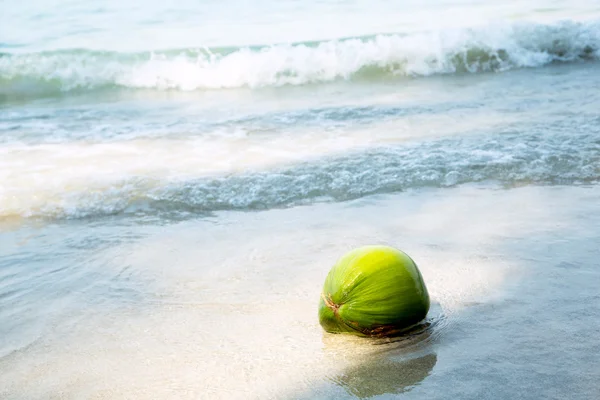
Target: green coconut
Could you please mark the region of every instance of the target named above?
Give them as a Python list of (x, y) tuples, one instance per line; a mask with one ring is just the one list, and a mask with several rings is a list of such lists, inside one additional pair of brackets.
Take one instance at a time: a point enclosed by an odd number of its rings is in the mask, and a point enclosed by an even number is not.
[(362, 336), (390, 336), (398, 334), (423, 320), (429, 311), (430, 303), (429, 295), (420, 271), (414, 261), (404, 252), (388, 246), (366, 246), (354, 250), (343, 256), (333, 267), (329, 273), (324, 284), (319, 305), (319, 321), (325, 331), (333, 333), (346, 333)]

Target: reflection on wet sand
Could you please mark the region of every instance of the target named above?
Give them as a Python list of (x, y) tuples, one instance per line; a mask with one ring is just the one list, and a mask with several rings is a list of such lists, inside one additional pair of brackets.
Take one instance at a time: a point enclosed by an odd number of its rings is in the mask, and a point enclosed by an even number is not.
[(375, 356), (364, 362), (347, 368), (343, 373), (333, 378), (333, 382), (342, 387), (350, 394), (359, 398), (363, 399), (384, 394), (396, 394), (404, 392), (421, 383), (431, 372), (437, 361), (437, 355), (433, 352), (417, 358), (405, 360), (399, 360), (381, 355)]
[(432, 347), (432, 343), (446, 324), (445, 317), (441, 316), (432, 317), (401, 335), (392, 338), (376, 339), (368, 339), (339, 334), (324, 334), (323, 339), (325, 353), (331, 362), (338, 365), (345, 365), (333, 375), (327, 378), (325, 384), (330, 388), (323, 391), (318, 389), (306, 398), (319, 393), (327, 393), (325, 397), (340, 396), (344, 392), (347, 396), (364, 399), (385, 394), (397, 394), (408, 391), (421, 382), (431, 373), (437, 361), (437, 356)]

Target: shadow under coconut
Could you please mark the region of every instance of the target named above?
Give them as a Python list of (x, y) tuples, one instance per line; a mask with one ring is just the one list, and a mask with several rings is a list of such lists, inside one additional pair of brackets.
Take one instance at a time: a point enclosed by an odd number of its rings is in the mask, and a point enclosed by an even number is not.
[(409, 391), (430, 375), (437, 362), (437, 356), (433, 349), (432, 343), (446, 327), (447, 320), (442, 313), (436, 316), (430, 317), (408, 330), (394, 337), (380, 338), (365, 338), (342, 334), (323, 334), (324, 349), (327, 357), (335, 363), (342, 363), (347, 366), (327, 378), (324, 386), (314, 390), (305, 398), (338, 398), (342, 397), (366, 399), (386, 394), (400, 394)]
[(371, 358), (365, 362), (349, 367), (336, 377), (331, 378), (332, 382), (338, 385), (351, 395), (364, 399), (384, 394), (399, 394), (410, 390), (424, 380), (430, 374), (437, 362), (437, 356), (434, 352), (420, 357), (412, 359), (397, 360), (383, 355)]

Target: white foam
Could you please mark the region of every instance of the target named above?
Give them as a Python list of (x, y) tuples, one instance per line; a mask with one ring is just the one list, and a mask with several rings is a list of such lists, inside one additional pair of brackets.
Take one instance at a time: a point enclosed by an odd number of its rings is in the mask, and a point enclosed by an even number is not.
[(257, 49), (240, 48), (231, 52), (214, 52), (210, 49), (200, 49), (181, 52), (158, 52), (147, 55), (128, 55), (115, 53), (63, 52), (0, 57), (0, 78), (9, 81), (17, 79), (31, 79), (54, 84), (64, 91), (80, 88), (92, 88), (113, 85), (131, 88), (139, 88), (188, 90), (295, 85), (323, 82), (373, 75), (384, 76), (422, 76), (460, 72), (501, 71), (513, 68), (543, 66), (555, 61), (569, 61), (598, 58), (598, 44), (600, 40), (600, 22), (563, 22), (549, 25), (519, 22), (498, 24), (485, 27), (447, 29), (407, 35), (379, 35), (372, 38), (324, 41), (315, 45), (299, 44), (280, 44)]
[(76, 218), (88, 216), (127, 213), (153, 214), (162, 211), (191, 215), (223, 209), (263, 209), (322, 201), (342, 201), (379, 193), (394, 192), (412, 188), (457, 186), (464, 183), (490, 181), (511, 185), (518, 184), (576, 183), (597, 182), (600, 177), (595, 136), (587, 133), (575, 137), (572, 131), (556, 124), (557, 132), (546, 131), (542, 146), (536, 133), (525, 135), (518, 133), (503, 134), (481, 140), (481, 135), (436, 138), (402, 143), (381, 145), (386, 133), (369, 135), (374, 126), (357, 134), (329, 135), (282, 135), (267, 141), (250, 137), (156, 139), (101, 143), (72, 142), (36, 145), (6, 144), (0, 150), (0, 217), (25, 217)]

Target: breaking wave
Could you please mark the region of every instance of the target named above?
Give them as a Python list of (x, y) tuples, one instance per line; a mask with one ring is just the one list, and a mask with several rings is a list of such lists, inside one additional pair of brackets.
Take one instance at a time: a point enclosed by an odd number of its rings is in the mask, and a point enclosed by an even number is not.
[(383, 79), (401, 76), (426, 76), (436, 74), (473, 73), (542, 66), (555, 62), (571, 62), (581, 60), (597, 60), (600, 55), (600, 22), (565, 22), (553, 24), (515, 23), (490, 26), (483, 28), (442, 30), (408, 35), (390, 34), (316, 42), (235, 48), (213, 48), (181, 49), (139, 53), (125, 53), (79, 50), (69, 50), (24, 54), (0, 53), (0, 98), (108, 88), (122, 88), (190, 91), (194, 90), (312, 84), (340, 80)]

